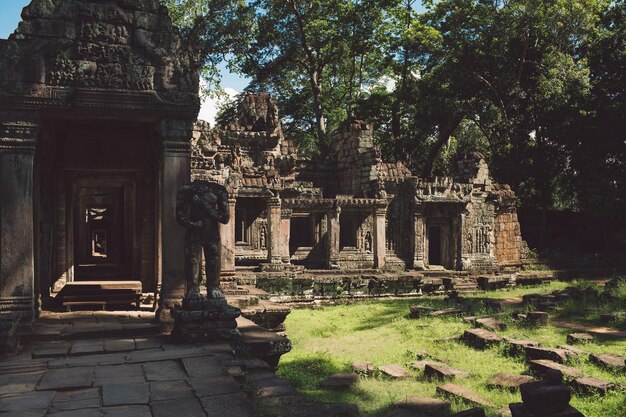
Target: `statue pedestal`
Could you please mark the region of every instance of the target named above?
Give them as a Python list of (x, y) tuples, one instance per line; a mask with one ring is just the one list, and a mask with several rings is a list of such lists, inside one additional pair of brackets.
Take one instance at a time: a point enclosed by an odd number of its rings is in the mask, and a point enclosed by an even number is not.
[(194, 342), (228, 340), (236, 339), (239, 335), (236, 320), (242, 313), (239, 309), (228, 305), (226, 299), (196, 299), (190, 300), (184, 299), (182, 308), (176, 308), (172, 310), (172, 315), (174, 319), (174, 327), (171, 334), (178, 342)]

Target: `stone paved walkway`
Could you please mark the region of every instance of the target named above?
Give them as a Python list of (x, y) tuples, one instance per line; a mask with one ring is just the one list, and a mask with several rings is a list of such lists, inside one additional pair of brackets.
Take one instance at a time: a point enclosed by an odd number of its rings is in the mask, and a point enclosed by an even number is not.
[(140, 312), (117, 313), (97, 312), (78, 312), (56, 317), (52, 312), (38, 322), (31, 337), (37, 339), (53, 339), (28, 344), (18, 356), (0, 361), (0, 416), (23, 417), (201, 417), (246, 417), (255, 415), (251, 402), (241, 389), (242, 362), (235, 360), (232, 347), (225, 343), (175, 345), (167, 337), (150, 334), (152, 322)]

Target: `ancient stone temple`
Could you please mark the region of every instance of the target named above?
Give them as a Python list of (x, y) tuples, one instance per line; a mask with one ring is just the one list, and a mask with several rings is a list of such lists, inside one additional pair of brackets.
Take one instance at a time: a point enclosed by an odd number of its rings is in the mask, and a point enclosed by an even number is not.
[[(230, 222), (221, 226), (223, 275), (234, 274), (236, 266), (255, 266), (266, 272), (307, 268), (492, 271), (520, 264), (523, 248), (512, 190), (492, 182), (483, 156), (474, 154), (459, 162), (457, 176), (427, 180), (416, 177), (401, 162), (383, 163), (370, 124), (356, 120), (346, 123), (334, 137), (334, 154), (324, 159), (303, 159), (283, 132), (276, 103), (267, 94), (245, 95), (232, 119), (214, 128), (196, 120), (199, 108), (199, 66), (193, 50), (183, 45), (166, 9), (156, 0), (34, 0), (22, 12), (22, 21), (9, 39), (0, 41), (0, 311), (19, 312), (26, 323), (51, 300), (50, 294), (82, 282), (139, 283), (132, 291), (160, 293), (159, 318), (169, 321), (170, 309), (184, 297), (183, 229), (176, 224), (176, 190), (193, 179), (215, 181), (227, 187)], [(101, 285), (113, 291), (116, 285)]]
[(178, 187), (190, 180), (190, 141), (199, 106), (199, 85), (198, 66), (191, 51), (182, 47), (178, 33), (172, 26), (167, 9), (156, 0), (34, 0), (23, 11), (21, 24), (8, 40), (0, 41), (0, 310), (19, 311), (27, 321), (49, 294), (62, 288), (66, 283), (84, 280), (138, 280), (146, 291), (154, 291), (162, 282), (162, 305), (166, 306), (181, 299), (184, 287), (182, 241), (183, 233), (175, 222), (175, 195)]
[(223, 231), (223, 268), (231, 272), (239, 265), (259, 265), (266, 270), (275, 270), (299, 264), (307, 268), (380, 269), (438, 269), (484, 271), (519, 265), (524, 249), (515, 207), (516, 197), (509, 187), (492, 182), (486, 162), (477, 152), (460, 161), (455, 177), (435, 178), (429, 181), (416, 177), (401, 162), (387, 163), (382, 161), (373, 137), (373, 127), (368, 123), (356, 120), (348, 122), (334, 138), (335, 154), (324, 160), (300, 158), (292, 143), (283, 135), (276, 104), (267, 94), (247, 94), (239, 103), (238, 114), (223, 126), (212, 129), (202, 121), (196, 124), (192, 146), (192, 177), (225, 183), (229, 190), (232, 222)]

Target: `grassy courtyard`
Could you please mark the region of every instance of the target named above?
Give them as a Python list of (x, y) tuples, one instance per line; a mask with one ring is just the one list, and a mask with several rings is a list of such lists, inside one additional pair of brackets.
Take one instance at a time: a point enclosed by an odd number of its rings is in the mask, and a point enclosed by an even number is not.
[[(287, 332), (293, 343), (293, 351), (282, 358), (277, 374), (291, 381), (300, 392), (324, 402), (350, 402), (358, 405), (363, 416), (372, 417), (384, 416), (394, 402), (409, 396), (435, 396), (436, 386), (442, 384), (424, 379), (420, 372), (406, 366), (425, 351), (434, 359), (471, 373), (471, 377), (453, 381), (470, 389), (497, 405), (487, 412), (489, 416), (500, 416), (499, 410), (507, 407), (509, 402), (521, 402), (520, 394), (487, 388), (485, 383), (489, 377), (501, 372), (516, 374), (529, 372), (524, 358), (507, 356), (502, 348), (478, 350), (457, 341), (445, 341), (437, 340), (460, 334), (472, 326), (459, 318), (408, 318), (409, 305), (418, 304), (436, 307), (449, 307), (443, 297), (425, 297), (418, 300), (412, 299), (386, 300), (321, 308), (296, 310), (291, 313), (286, 322)], [(363, 378), (349, 390), (339, 392), (320, 389), (319, 384), (325, 378), (336, 372), (351, 371), (352, 361), (370, 361), (376, 366), (396, 363), (403, 365), (412, 375), (411, 379), (391, 380), (376, 374)], [(540, 328), (527, 327), (512, 320), (510, 312), (506, 310), (497, 316), (509, 326), (498, 334), (520, 339), (530, 339), (540, 342), (543, 347), (555, 347), (566, 343), (566, 335), (574, 331), (551, 325)], [(618, 390), (606, 396), (573, 397), (571, 405), (577, 408), (587, 417), (613, 417), (626, 415), (626, 396), (623, 391)], [(612, 353), (622, 355), (626, 354), (626, 337), (596, 337), (594, 342), (576, 346), (588, 353)], [(617, 383), (626, 383), (626, 372), (610, 372), (588, 362), (587, 354), (570, 364), (590, 376)], [(567, 287), (566, 283), (554, 282), (545, 286), (477, 294), (476, 297), (516, 298), (528, 293), (546, 293)], [(568, 305), (560, 313), (566, 320), (593, 323), (599, 309)], [(471, 315), (489, 315), (477, 305)], [(453, 410), (458, 411), (471, 407), (461, 404), (453, 404)]]

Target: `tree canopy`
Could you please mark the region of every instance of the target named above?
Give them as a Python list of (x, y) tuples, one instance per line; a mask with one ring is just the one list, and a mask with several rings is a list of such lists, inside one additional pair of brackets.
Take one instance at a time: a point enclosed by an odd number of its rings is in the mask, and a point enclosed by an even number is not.
[(207, 77), (215, 82), (217, 64), (227, 57), (231, 68), (252, 79), (248, 91), (269, 91), (279, 103), (286, 132), (306, 154), (327, 153), (332, 149), (332, 133), (343, 121), (354, 117), (374, 122), (384, 157), (401, 160), (424, 177), (449, 174), (458, 156), (475, 149), (486, 155), (496, 181), (511, 184), (524, 204), (545, 208), (589, 209), (609, 213), (626, 209), (626, 112), (624, 95), (626, 66), (626, 1), (598, 0), (424, 0), (425, 11), (417, 12), (418, 0), (166, 0), (174, 19), (190, 40), (202, 44)]

